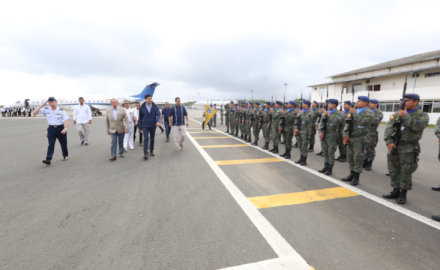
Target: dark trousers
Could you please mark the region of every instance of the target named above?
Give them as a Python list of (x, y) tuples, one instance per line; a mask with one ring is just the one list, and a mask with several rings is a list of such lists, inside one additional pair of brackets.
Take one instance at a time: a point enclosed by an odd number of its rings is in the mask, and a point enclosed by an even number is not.
[[(207, 124), (209, 128), (210, 131), (211, 129), (211, 122), (211, 121), (207, 123), (209, 124)], [(202, 130), (204, 130), (205, 125), (205, 121), (203, 121), (202, 126)]]
[(49, 126), (47, 130), (47, 136), (49, 145), (48, 146), (47, 155), (47, 159), (52, 159), (53, 156), (56, 140), (57, 138), (61, 146), (62, 152), (63, 157), (64, 157), (68, 156), (67, 141), (67, 134), (63, 134), (60, 132), (64, 129), (64, 125), (61, 125), (56, 128), (53, 126)]
[(111, 133), (111, 157), (116, 157), (117, 146), (119, 143), (119, 154), (122, 155), (124, 150), (123, 146), (124, 136), (125, 138), (125, 133), (119, 133), (116, 131), (115, 133)]
[(169, 125), (169, 121), (164, 121), (165, 128), (166, 134), (167, 139), (169, 139), (169, 135), (171, 130), (171, 127)]
[[(134, 128), (134, 143), (136, 139), (136, 132), (138, 129), (138, 128), (136, 125)], [(140, 136), (139, 142), (142, 142), (143, 136), (143, 135), (140, 131), (139, 129), (139, 138)]]
[(156, 127), (145, 127), (143, 128), (144, 138), (144, 154), (149, 154), (149, 150), (154, 150), (154, 141), (155, 137)]

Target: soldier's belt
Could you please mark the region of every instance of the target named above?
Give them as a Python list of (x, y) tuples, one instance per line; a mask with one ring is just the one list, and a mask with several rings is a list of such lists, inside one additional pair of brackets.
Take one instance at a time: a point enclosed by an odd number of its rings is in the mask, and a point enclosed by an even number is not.
[(338, 132), (335, 130), (326, 130), (327, 135), (328, 134), (333, 134)]
[(357, 135), (353, 135), (349, 137), (352, 138), (354, 138), (352, 139), (359, 138), (366, 137), (367, 134), (359, 134)]
[(418, 141), (399, 141), (398, 144), (398, 146), (413, 145), (417, 145)]

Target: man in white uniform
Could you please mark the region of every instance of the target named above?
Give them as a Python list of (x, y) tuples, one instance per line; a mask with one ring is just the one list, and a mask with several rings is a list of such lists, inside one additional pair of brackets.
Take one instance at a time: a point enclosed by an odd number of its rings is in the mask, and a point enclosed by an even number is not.
[[(134, 115), (136, 119), (134, 130), (134, 143), (136, 140), (136, 132), (138, 129), (139, 112), (140, 110), (140, 102), (136, 102), (135, 105), (137, 106), (133, 109), (134, 111)], [(143, 146), (143, 135), (139, 129), (139, 138), (140, 136), (139, 142), (139, 146)]]
[(134, 110), (129, 107), (130, 105), (128, 101), (125, 101), (124, 104), (126, 113), (128, 117), (128, 133), (125, 134), (124, 141), (124, 148), (126, 152), (127, 150), (127, 144), (129, 145), (130, 149), (134, 149), (133, 145), (134, 137), (134, 125), (136, 124), (137, 120)]
[(75, 106), (74, 108), (73, 119), (74, 124), (75, 124), (80, 137), (81, 145), (85, 144), (86, 145), (90, 144), (89, 143), (89, 126), (92, 122), (92, 114), (91, 109), (89, 105), (84, 104), (84, 98), (80, 96), (78, 100), (80, 104)]

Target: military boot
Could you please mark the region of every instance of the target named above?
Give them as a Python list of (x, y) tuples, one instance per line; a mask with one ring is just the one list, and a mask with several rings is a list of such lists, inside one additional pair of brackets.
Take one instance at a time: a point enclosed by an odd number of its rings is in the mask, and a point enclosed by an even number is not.
[(268, 148), (269, 143), (265, 143), (263, 147), (262, 148), (262, 149), (267, 150)]
[(291, 157), (291, 153), (290, 155), (291, 149), (290, 149), (288, 150), (287, 151), (287, 155), (286, 153), (285, 159), (290, 159)]
[(354, 175), (353, 179), (350, 184), (354, 186), (358, 185), (359, 181), (359, 179), (360, 173), (355, 172)]
[(332, 173), (333, 165), (329, 165), (328, 169), (325, 173), (325, 175), (331, 175)]
[(355, 173), (354, 171), (350, 171), (350, 175), (348, 175), (347, 177), (340, 179), (343, 181), (352, 181)]
[(229, 133), (229, 127), (226, 132), (227, 133)]
[(258, 140), (255, 140), (255, 141), (253, 145), (258, 146)]
[(273, 148), (275, 149), (271, 152), (274, 153), (279, 153), (278, 146), (277, 146)]
[(365, 169), (368, 163), (368, 159), (365, 159), (363, 162), (363, 168)]
[(310, 145), (308, 151), (309, 152), (314, 152), (314, 145)]
[(342, 162), (347, 162), (347, 158), (346, 155), (341, 155), (341, 159), (340, 157), (339, 162), (344, 163)]
[(250, 143), (252, 142), (251, 137), (250, 135), (247, 142)]
[(302, 163), (303, 159), (303, 156), (301, 155), (299, 160), (295, 161), (296, 164), (298, 164)]
[(273, 152), (275, 150), (275, 146), (273, 146), (273, 148), (269, 150), (269, 152)]
[(335, 161), (339, 161), (341, 159), (342, 155), (341, 153), (336, 159), (335, 157)]
[(389, 199), (398, 198), (400, 194), (400, 192), (398, 188), (393, 188), (393, 191), (392, 191), (387, 194), (383, 195), (383, 197)]
[(296, 142), (293, 146), (293, 148), (298, 148), (298, 146)]
[(303, 159), (301, 163), (299, 164), (303, 166), (307, 165), (306, 160), (307, 160), (307, 156), (303, 156)]
[(236, 137), (238, 137), (238, 131), (236, 131), (235, 136)]
[(330, 163), (325, 163), (324, 166), (324, 168), (320, 170), (318, 170), (318, 172), (323, 173), (324, 173), (328, 170), (329, 164)]
[(374, 161), (369, 161), (368, 160), (367, 165), (365, 169), (368, 171), (371, 171), (372, 167), (372, 162)]
[(400, 194), (397, 200), (397, 203), (401, 204), (405, 204), (407, 201), (407, 196), (406, 198), (407, 192), (407, 190), (401, 189)]
[(323, 153), (323, 151), (320, 152), (315, 154), (318, 155), (322, 155)]
[(280, 155), (281, 157), (285, 157), (287, 154), (287, 149), (285, 149), (285, 153)]

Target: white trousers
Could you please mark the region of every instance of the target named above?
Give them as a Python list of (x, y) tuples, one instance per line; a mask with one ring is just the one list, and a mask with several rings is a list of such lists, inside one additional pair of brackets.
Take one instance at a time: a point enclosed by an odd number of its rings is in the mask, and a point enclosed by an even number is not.
[(184, 125), (180, 125), (182, 126), (172, 126), (172, 129), (174, 141), (177, 149), (181, 149), (180, 144), (183, 144), (186, 133), (186, 129)]
[(129, 123), (128, 131), (129, 132), (125, 134), (124, 139), (124, 148), (127, 148), (127, 145), (128, 143), (130, 148), (133, 147), (134, 135), (134, 123)]
[(80, 140), (85, 142), (86, 143), (90, 142), (89, 141), (89, 123), (78, 123), (77, 121), (76, 126), (76, 127), (80, 137)]

